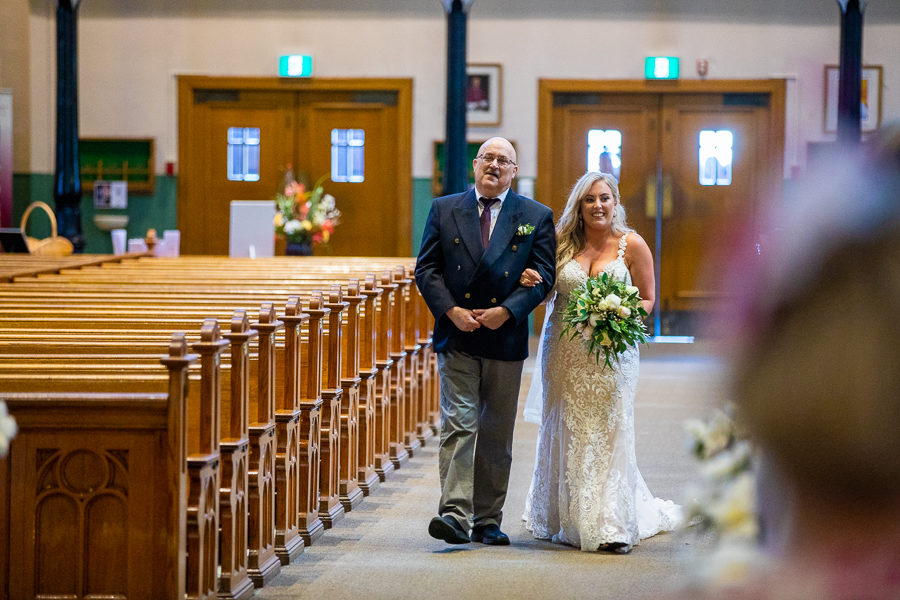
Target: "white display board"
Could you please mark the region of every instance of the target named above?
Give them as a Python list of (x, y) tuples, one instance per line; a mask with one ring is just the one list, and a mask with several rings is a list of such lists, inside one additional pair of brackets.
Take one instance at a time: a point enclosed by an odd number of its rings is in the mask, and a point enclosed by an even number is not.
[(274, 256), (274, 219), (276, 211), (274, 200), (236, 200), (231, 202), (229, 257), (269, 257)]

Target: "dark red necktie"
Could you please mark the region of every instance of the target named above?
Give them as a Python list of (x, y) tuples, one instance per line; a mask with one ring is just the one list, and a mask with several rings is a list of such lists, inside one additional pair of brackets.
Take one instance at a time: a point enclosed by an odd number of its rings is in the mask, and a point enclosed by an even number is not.
[(480, 224), (483, 249), (487, 248), (490, 236), (491, 214), (491, 207), (495, 202), (499, 202), (499, 198), (482, 198), (482, 202), (484, 207), (480, 217)]

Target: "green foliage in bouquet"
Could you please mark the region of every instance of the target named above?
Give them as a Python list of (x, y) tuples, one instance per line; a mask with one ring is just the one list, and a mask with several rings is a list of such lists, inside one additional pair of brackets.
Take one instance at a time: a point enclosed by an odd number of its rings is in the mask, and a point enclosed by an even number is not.
[(642, 319), (648, 315), (641, 304), (638, 288), (614, 279), (605, 272), (598, 276), (591, 277), (571, 294), (563, 316), (564, 328), (560, 336), (569, 335), (569, 340), (581, 336), (590, 354), (594, 355), (598, 363), (602, 353), (606, 367), (613, 368), (613, 361), (630, 346), (640, 343), (646, 343), (649, 339)]

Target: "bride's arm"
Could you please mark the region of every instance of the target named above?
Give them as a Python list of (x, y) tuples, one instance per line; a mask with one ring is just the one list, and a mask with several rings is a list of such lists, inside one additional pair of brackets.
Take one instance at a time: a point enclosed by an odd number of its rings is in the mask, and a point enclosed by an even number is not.
[(633, 284), (638, 288), (644, 309), (650, 314), (655, 303), (655, 280), (652, 254), (647, 244), (641, 236), (633, 232), (628, 234), (625, 260), (631, 274)]
[[(527, 267), (520, 278), (519, 283), (524, 287), (533, 287), (542, 281), (540, 274), (535, 270)], [(554, 289), (551, 289), (547, 296), (540, 302), (544, 305), (553, 293)]]

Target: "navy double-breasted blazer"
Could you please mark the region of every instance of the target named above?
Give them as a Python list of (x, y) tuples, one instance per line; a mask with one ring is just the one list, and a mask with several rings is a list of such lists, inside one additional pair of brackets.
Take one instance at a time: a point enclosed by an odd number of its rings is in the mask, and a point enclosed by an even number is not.
[[(477, 198), (474, 188), (467, 192), (434, 199), (426, 224), (415, 272), (417, 285), (436, 320), (433, 341), (435, 352), (458, 350), (478, 357), (501, 360), (524, 360), (528, 354), (528, 315), (547, 295), (554, 285), (556, 240), (551, 209), (537, 202), (509, 191), (502, 205), (486, 250), (482, 249)], [(513, 316), (495, 331), (482, 326), (472, 332), (461, 332), (444, 313), (456, 305), (471, 309), (505, 306)], [(520, 286), (519, 278), (526, 267), (540, 272), (543, 282), (530, 288)], [(517, 233), (520, 226), (534, 226), (531, 233)]]

